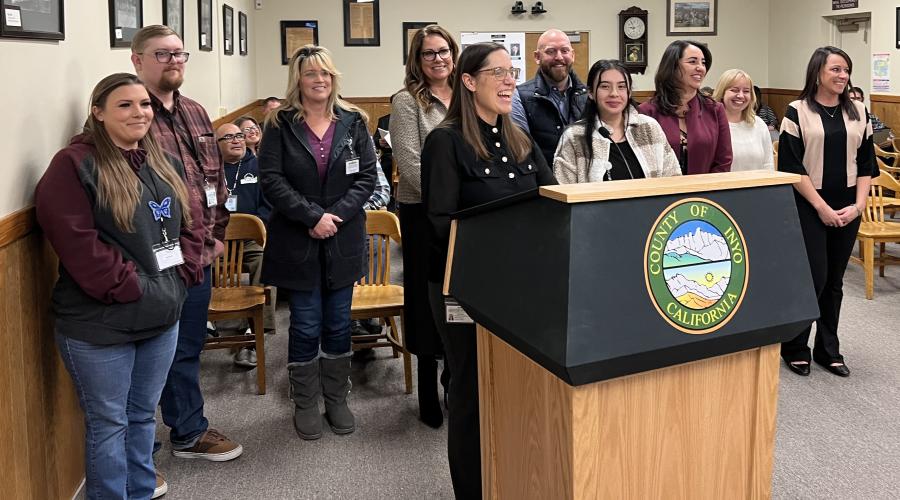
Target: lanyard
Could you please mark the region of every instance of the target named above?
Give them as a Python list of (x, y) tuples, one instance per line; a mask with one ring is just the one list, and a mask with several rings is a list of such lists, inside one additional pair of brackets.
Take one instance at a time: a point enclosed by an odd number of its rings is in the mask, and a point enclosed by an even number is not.
[(242, 157), (237, 165), (237, 169), (236, 171), (234, 180), (231, 187), (229, 189), (226, 184), (226, 186), (227, 187), (229, 196), (231, 196), (236, 188), (238, 181), (240, 177), (240, 170), (242, 163), (243, 157)]

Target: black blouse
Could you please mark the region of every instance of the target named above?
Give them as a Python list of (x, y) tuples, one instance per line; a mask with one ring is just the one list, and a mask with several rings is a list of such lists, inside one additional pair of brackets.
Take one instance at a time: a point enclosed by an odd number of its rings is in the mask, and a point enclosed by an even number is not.
[(626, 139), (609, 147), (609, 161), (612, 167), (609, 173), (612, 180), (636, 179), (645, 178), (643, 170), (632, 148)]
[(495, 127), (479, 120), (482, 141), (492, 157), (488, 160), (479, 158), (472, 147), (466, 143), (459, 125), (435, 128), (427, 137), (421, 153), (422, 198), (432, 226), (431, 237), (431, 256), (429, 260), (429, 280), (440, 283), (443, 279), (450, 228), (451, 213), (541, 186), (558, 184), (538, 145), (532, 144), (531, 153), (521, 162), (517, 162), (508, 149), (502, 137), (500, 119)]

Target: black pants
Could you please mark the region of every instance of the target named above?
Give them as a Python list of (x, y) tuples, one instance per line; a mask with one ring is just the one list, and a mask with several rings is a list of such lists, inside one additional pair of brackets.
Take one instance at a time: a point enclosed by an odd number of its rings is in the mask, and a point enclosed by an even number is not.
[(474, 324), (449, 324), (445, 322), (444, 305), (440, 283), (428, 282), (429, 297), (436, 324), (444, 346), (446, 359), (450, 366), (451, 376), (449, 394), (448, 438), (448, 456), (452, 482), (456, 498), (460, 500), (476, 500), (481, 498), (480, 422), (479, 417), (477, 344)]
[(415, 355), (438, 355), (444, 352), (435, 324), (428, 298), (428, 257), (429, 253), (428, 238), (430, 226), (423, 203), (413, 204), (399, 203), (400, 226), (403, 239), (402, 249), (405, 325), (404, 334), (408, 350)]
[[(809, 203), (797, 195), (797, 208), (820, 312), (820, 316), (816, 323), (816, 336), (812, 353), (813, 359), (822, 364), (843, 363), (838, 336), (838, 325), (843, 293), (843, 277), (853, 248), (860, 223), (859, 217), (845, 227), (830, 227), (823, 224), (816, 211)], [(782, 344), (781, 355), (787, 362), (800, 361), (811, 361), (808, 343), (811, 331), (811, 324), (791, 341)], [(841, 196), (825, 198), (827, 203), (835, 209), (842, 208), (855, 202), (855, 188), (850, 188)]]

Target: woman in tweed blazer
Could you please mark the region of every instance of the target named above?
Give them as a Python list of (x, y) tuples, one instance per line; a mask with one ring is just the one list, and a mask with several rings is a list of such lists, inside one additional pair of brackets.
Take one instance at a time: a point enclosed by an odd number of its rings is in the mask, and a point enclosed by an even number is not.
[(554, 174), (561, 184), (672, 176), (681, 175), (678, 160), (670, 146), (661, 127), (653, 118), (638, 113), (631, 99), (632, 88), (630, 74), (618, 60), (599, 60), (590, 69), (588, 78), (590, 102), (595, 105), (586, 107), (582, 118), (565, 131), (557, 148), (554, 159)]

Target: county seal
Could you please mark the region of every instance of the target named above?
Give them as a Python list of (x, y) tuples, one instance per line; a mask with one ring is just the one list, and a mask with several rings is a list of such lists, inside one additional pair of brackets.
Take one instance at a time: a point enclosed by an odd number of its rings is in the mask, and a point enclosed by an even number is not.
[(739, 308), (746, 290), (749, 270), (746, 244), (742, 233), (732, 217), (718, 204), (704, 198), (688, 198), (672, 204), (663, 211), (652, 227), (647, 239), (644, 258), (645, 279), (650, 298), (659, 314), (676, 329), (689, 334), (706, 334), (716, 331), (727, 323)]

